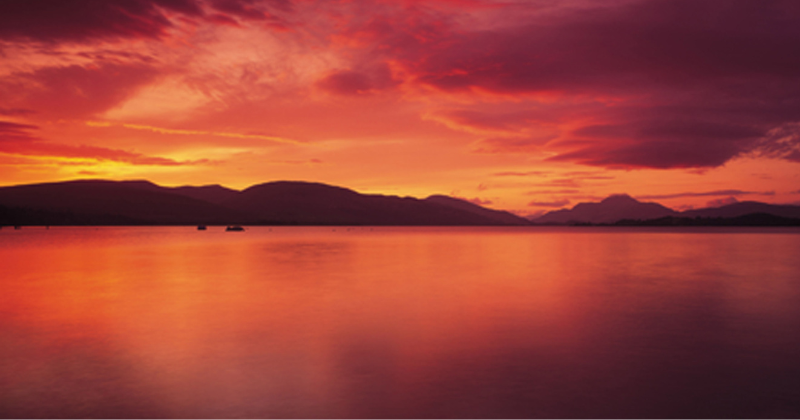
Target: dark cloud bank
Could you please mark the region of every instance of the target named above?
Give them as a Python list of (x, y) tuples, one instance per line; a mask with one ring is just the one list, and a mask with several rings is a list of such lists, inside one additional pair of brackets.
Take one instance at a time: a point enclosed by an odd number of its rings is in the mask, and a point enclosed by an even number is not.
[[(513, 7), (507, 11), (511, 24), (490, 26), (486, 29), (471, 28), (439, 9), (425, 7), (436, 3), (394, 3), (358, 2), (327, 4), (322, 14), (346, 5), (354, 13), (329, 17), (339, 23), (329, 26), (340, 36), (358, 37), (362, 49), (351, 65), (319, 81), (317, 86), (337, 94), (362, 94), (391, 89), (403, 83), (457, 93), (468, 93), (477, 89), (495, 94), (517, 96), (554, 94), (581, 105), (579, 124), (570, 130), (542, 138), (504, 137), (488, 139), (481, 144), (493, 152), (528, 153), (545, 146), (560, 153), (550, 159), (605, 167), (628, 168), (713, 168), (740, 156), (761, 156), (800, 162), (800, 2), (788, 0), (648, 0), (615, 4), (604, 2), (585, 8), (560, 7), (518, 18)], [(197, 0), (12, 0), (0, 2), (0, 40), (15, 42), (82, 42), (96, 39), (163, 38), (177, 18), (231, 24), (243, 20), (271, 22), (273, 26), (288, 25), (280, 16), (291, 14), (301, 4), (288, 1), (226, 0), (201, 1)], [(513, 130), (555, 118), (546, 107), (518, 113), (482, 115), (483, 110), (456, 113), (460, 123)], [(394, 80), (385, 63), (391, 62), (403, 70), (403, 80)], [(482, 4), (475, 2), (459, 6), (466, 12)], [(561, 116), (577, 111), (567, 108), (559, 110)], [(302, 24), (299, 13), (292, 24)]]

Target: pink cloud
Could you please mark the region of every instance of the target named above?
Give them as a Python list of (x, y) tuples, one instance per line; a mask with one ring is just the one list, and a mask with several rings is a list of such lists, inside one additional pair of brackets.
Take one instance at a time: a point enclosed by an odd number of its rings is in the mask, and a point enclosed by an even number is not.
[(142, 86), (155, 80), (161, 73), (154, 66), (137, 63), (121, 64), (100, 62), (96, 64), (83, 66), (78, 65), (47, 67), (43, 67), (28, 73), (16, 73), (9, 77), (0, 80), (0, 93), (8, 103), (14, 104), (16, 109), (31, 109), (48, 117), (66, 117), (81, 118), (105, 111), (131, 96)]
[(546, 176), (552, 173), (551, 172), (545, 171), (522, 171), (524, 172), (516, 171), (506, 171), (502, 172), (497, 172), (492, 174), (492, 176), (505, 177), (517, 177), (538, 176)]
[[(142, 38), (154, 43), (166, 40), (181, 21), (212, 27), (207, 34), (213, 39), (214, 24), (247, 29), (268, 27), (298, 29), (280, 40), (301, 54), (322, 50), (336, 67), (318, 69), (293, 93), (316, 89), (333, 95), (365, 98), (385, 94), (405, 104), (418, 100), (417, 112), (453, 128), (479, 136), (468, 139), (476, 152), (513, 154), (556, 153), (550, 160), (611, 168), (714, 168), (740, 156), (756, 156), (800, 162), (800, 131), (796, 124), (800, 104), (800, 25), (786, 16), (800, 16), (800, 5), (792, 2), (729, 0), (648, 0), (594, 3), (536, 3), (469, 0), (408, 1), (172, 0), (127, 0), (123, 2), (84, 0), (28, 2), (13, 0), (0, 2), (0, 41), (39, 44), (108, 42)], [(46, 118), (74, 118), (103, 113), (169, 72), (158, 55), (108, 49), (77, 53), (93, 64), (51, 66), (17, 72), (0, 80), (0, 94), (5, 100), (0, 115), (27, 116), (19, 110), (31, 110)], [(259, 106), (244, 93), (276, 87), (258, 79), (267, 66), (245, 68), (232, 82), (224, 71), (204, 70), (191, 75), (191, 87), (221, 100), (219, 109), (239, 104), (244, 108)], [(235, 94), (204, 86), (203, 79), (211, 86), (242, 86)], [(274, 71), (286, 80), (297, 80), (291, 70)], [(306, 103), (296, 108), (306, 111), (314, 107)]]
[(29, 109), (17, 108), (4, 108), (0, 107), (0, 115), (9, 116), (23, 116), (28, 115), (35, 114), (35, 111)]
[(694, 197), (717, 196), (729, 196), (729, 197), (745, 195), (751, 195), (774, 196), (776, 192), (772, 191), (763, 191), (759, 192), (755, 191), (747, 191), (732, 189), (727, 190), (723, 190), (700, 192), (688, 192), (665, 194), (639, 195), (635, 197), (638, 199), (668, 199), (677, 198)]
[[(506, 95), (556, 94), (584, 98), (617, 98), (606, 104), (600, 101), (593, 118), (605, 120), (603, 124), (590, 124), (560, 135), (560, 141), (547, 146), (561, 153), (553, 159), (606, 167), (633, 168), (715, 168), (736, 157), (754, 153), (790, 160), (800, 160), (800, 142), (769, 135), (772, 128), (794, 122), (800, 110), (800, 103), (788, 99), (800, 95), (800, 27), (785, 16), (800, 13), (800, 5), (787, 2), (771, 2), (758, 7), (747, 1), (709, 1), (703, 2), (654, 0), (595, 7), (590, 11), (565, 8), (541, 17), (533, 16), (528, 24), (471, 31), (439, 31), (423, 47), (399, 56), (416, 82), (442, 90), (467, 95), (475, 89)], [(508, 122), (462, 112), (449, 115), (452, 120), (475, 127), (508, 128)], [(526, 152), (512, 142), (509, 151)], [(502, 145), (487, 150), (503, 150)]]
[(10, 0), (0, 2), (0, 39), (23, 39), (47, 42), (63, 41), (84, 41), (92, 39), (137, 38), (158, 38), (164, 36), (168, 28), (172, 26), (167, 13), (179, 13), (189, 16), (199, 16), (203, 13), (198, 1), (192, 0), (131, 0), (123, 2), (113, 1), (79, 0), (68, 1), (56, 0), (34, 1)]
[(534, 207), (538, 207), (559, 208), (564, 207), (570, 204), (570, 201), (566, 199), (561, 200), (547, 201), (539, 201), (535, 200), (528, 203), (528, 206)]
[(474, 144), (474, 151), (478, 153), (511, 153), (537, 151), (541, 149), (546, 143), (555, 138), (554, 134), (549, 136), (530, 137), (500, 137), (488, 138), (480, 140)]
[(465, 200), (469, 202), (480, 206), (490, 205), (494, 203), (492, 200), (484, 199), (478, 198), (480, 197), (476, 197), (471, 199), (467, 199)]
[(341, 95), (360, 95), (372, 93), (391, 88), (399, 84), (393, 77), (388, 67), (385, 63), (377, 63), (370, 66), (370, 68), (358, 71), (354, 70), (338, 70), (330, 73), (315, 83), (317, 87), (328, 92)]
[(740, 202), (735, 197), (731, 196), (730, 197), (717, 199), (709, 201), (706, 204), (707, 207), (720, 207), (725, 205), (734, 204), (738, 202)]
[(31, 134), (29, 130), (35, 130), (39, 128), (32, 125), (15, 123), (4, 121), (0, 121), (0, 144), (5, 143), (33, 140), (37, 138)]
[(0, 121), (0, 152), (14, 155), (65, 158), (76, 158), (91, 159), (101, 161), (112, 161), (125, 163), (133, 165), (149, 165), (168, 166), (191, 165), (210, 163), (206, 159), (191, 161), (177, 161), (166, 158), (150, 156), (138, 153), (95, 146), (62, 144), (43, 141), (30, 132), (39, 128), (35, 126), (26, 124), (20, 124)]
[(162, 39), (168, 36), (168, 30), (176, 26), (176, 22), (200, 18), (213, 23), (235, 25), (238, 19), (267, 22), (270, 27), (286, 29), (287, 23), (273, 12), (289, 12), (294, 8), (289, 0), (138, 0), (114, 1), (90, 0), (44, 0), (35, 2), (22, 0), (7, 0), (0, 3), (0, 39), (31, 41), (50, 43), (63, 41), (70, 42), (87, 42), (95, 40), (118, 40), (134, 38)]

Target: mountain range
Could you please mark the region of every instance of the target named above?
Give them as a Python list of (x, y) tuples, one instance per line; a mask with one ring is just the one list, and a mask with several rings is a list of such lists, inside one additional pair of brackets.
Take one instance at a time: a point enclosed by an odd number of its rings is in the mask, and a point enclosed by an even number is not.
[(657, 203), (639, 201), (625, 194), (611, 195), (598, 203), (580, 203), (570, 209), (552, 211), (532, 220), (533, 224), (552, 224), (556, 225), (571, 224), (666, 225), (800, 225), (800, 206), (792, 205), (776, 205), (751, 201), (739, 202), (722, 206), (690, 210), (679, 212)]
[(258, 225), (526, 225), (528, 220), (503, 211), (487, 209), (465, 201), (445, 196), (432, 196), (425, 199), (406, 197), (361, 194), (349, 189), (317, 183), (293, 181), (280, 181), (261, 184), (239, 191), (216, 185), (196, 187), (162, 187), (147, 181), (80, 180), (64, 182), (14, 186), (0, 188), (0, 225), (182, 225), (201, 224), (218, 225), (235, 224)]
[(231, 225), (452, 225), (562, 225), (567, 224), (616, 225), (800, 225), (800, 206), (767, 204), (756, 202), (741, 202), (719, 207), (678, 212), (657, 203), (641, 202), (627, 195), (612, 195), (597, 203), (579, 203), (571, 209), (553, 211), (535, 219), (529, 220), (504, 211), (490, 209), (453, 197), (435, 195), (422, 199), (384, 195), (361, 194), (350, 189), (318, 183), (294, 181), (278, 181), (255, 185), (240, 191), (216, 185), (201, 186), (163, 187), (147, 181), (78, 180), (63, 182), (0, 187), (0, 225)]

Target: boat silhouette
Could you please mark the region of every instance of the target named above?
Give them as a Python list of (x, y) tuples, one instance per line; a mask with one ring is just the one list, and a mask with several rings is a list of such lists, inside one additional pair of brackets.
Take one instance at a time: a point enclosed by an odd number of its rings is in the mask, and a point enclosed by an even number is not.
[(244, 228), (240, 226), (236, 225), (232, 226), (227, 226), (226, 231), (244, 231)]

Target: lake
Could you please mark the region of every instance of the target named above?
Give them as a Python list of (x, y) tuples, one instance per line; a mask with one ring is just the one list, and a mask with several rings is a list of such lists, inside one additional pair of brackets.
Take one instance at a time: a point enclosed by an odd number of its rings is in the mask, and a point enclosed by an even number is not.
[(205, 232), (189, 227), (4, 227), (0, 232), (0, 411), (2, 417), (266, 418), (459, 417), (590, 417), (723, 417), (740, 418), (800, 417), (800, 228), (631, 228), (567, 227), (465, 228), (335, 227), (253, 227), (239, 233), (212, 226)]

